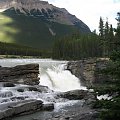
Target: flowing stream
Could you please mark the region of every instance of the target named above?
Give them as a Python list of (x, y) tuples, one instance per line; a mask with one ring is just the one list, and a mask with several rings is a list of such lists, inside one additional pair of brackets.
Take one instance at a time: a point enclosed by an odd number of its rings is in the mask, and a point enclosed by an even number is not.
[(49, 59), (1, 59), (0, 61), (0, 65), (4, 67), (13, 67), (13, 66), (26, 64), (33, 63), (38, 63), (40, 67), (39, 69), (40, 71), (40, 76), (39, 74), (40, 80), (40, 85), (48, 86), (51, 89), (55, 91), (59, 91), (63, 92), (71, 90), (80, 89), (86, 89), (85, 87), (81, 86), (80, 81), (78, 78), (71, 74), (71, 72), (67, 70), (65, 70), (66, 65), (67, 61), (56, 61)]
[[(22, 100), (23, 99), (27, 100), (32, 99), (36, 99), (41, 100), (44, 102), (54, 102), (55, 104), (55, 109), (57, 110), (61, 108), (61, 106), (67, 105), (68, 106), (74, 103), (79, 102), (77, 101), (71, 101), (73, 102), (63, 99), (56, 99), (55, 97), (55, 93), (60, 92), (64, 92), (72, 90), (81, 89), (87, 90), (86, 89), (86, 87), (81, 86), (80, 81), (78, 78), (71, 74), (71, 72), (65, 69), (67, 62), (68, 61), (57, 61), (49, 59), (0, 59), (0, 65), (3, 67), (12, 67), (18, 65), (22, 65), (32, 63), (38, 63), (40, 67), (39, 69), (40, 73), (39, 75), (40, 79), (40, 85), (46, 86), (55, 92), (44, 93), (40, 93), (35, 91), (28, 91), (27, 89), (27, 85), (23, 85), (19, 84), (14, 87), (2, 87), (2, 83), (0, 83), (0, 110), (4, 109), (6, 105), (6, 104), (10, 104), (12, 102), (18, 102)], [(20, 88), (24, 88), (25, 89), (24, 92), (20, 92), (16, 90)], [(24, 119), (27, 120), (27, 119), (28, 118)], [(17, 120), (19, 120), (18, 118)]]

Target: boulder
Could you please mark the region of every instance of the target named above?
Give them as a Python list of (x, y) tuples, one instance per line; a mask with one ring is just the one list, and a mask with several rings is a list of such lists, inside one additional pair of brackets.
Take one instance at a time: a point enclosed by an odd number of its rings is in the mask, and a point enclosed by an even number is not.
[(19, 92), (23, 92), (27, 90), (28, 91), (36, 91), (42, 93), (48, 93), (52, 92), (50, 93), (54, 92), (47, 87), (48, 86), (36, 85), (31, 85), (33, 86), (30, 85), (26, 86), (20, 86), (16, 88), (13, 89), (16, 90)]
[(35, 85), (39, 84), (39, 80), (38, 76), (39, 72), (39, 64), (28, 64), (26, 65), (20, 65), (13, 67), (0, 67), (0, 81), (3, 82), (7, 82), (18, 83), (30, 85)]
[(86, 101), (85, 104), (89, 105), (90, 104), (94, 101), (96, 101), (96, 97), (94, 93), (90, 92), (87, 90), (74, 90), (70, 91), (61, 93), (58, 94), (59, 97), (64, 98), (71, 100), (85, 100)]
[(4, 92), (0, 92), (0, 97), (2, 98), (14, 96), (12, 95), (14, 94), (10, 91), (2, 91)]
[(70, 91), (64, 92), (59, 95), (60, 97), (69, 99), (70, 100), (78, 100), (85, 99), (83, 98), (87, 95), (87, 91), (81, 90), (74, 90)]
[(54, 104), (52, 103), (45, 103), (47, 104), (43, 104), (42, 110), (46, 111), (50, 111), (54, 109)]
[(8, 106), (5, 108), (1, 110), (3, 111), (0, 111), (0, 119), (3, 119), (8, 118), (13, 116), (22, 115), (33, 113), (37, 111), (42, 109), (43, 103), (41, 100), (26, 100), (21, 102), (17, 103), (19, 102), (15, 103), (12, 103)]
[(15, 84), (11, 83), (5, 83), (4, 82), (3, 87), (15, 87)]

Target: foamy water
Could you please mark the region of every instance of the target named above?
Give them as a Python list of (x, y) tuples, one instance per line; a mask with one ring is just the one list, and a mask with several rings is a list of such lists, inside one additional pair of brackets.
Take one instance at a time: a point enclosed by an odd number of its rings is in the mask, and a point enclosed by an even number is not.
[(85, 87), (81, 86), (80, 81), (78, 78), (73, 75), (72, 75), (70, 71), (64, 69), (66, 64), (65, 64), (60, 65), (62, 64), (55, 66), (50, 67), (52, 68), (47, 68), (45, 72), (46, 73), (41, 74), (40, 79), (40, 84), (42, 85), (46, 85), (47, 82), (47, 86), (51, 89), (55, 91), (59, 91), (63, 92), (77, 89), (86, 89)]
[(8, 66), (11, 67), (13, 66), (26, 64), (33, 63), (38, 63), (40, 67), (40, 76), (39, 74), (40, 80), (40, 85), (48, 86), (51, 89), (55, 91), (59, 91), (63, 92), (71, 90), (79, 89), (83, 89), (86, 90), (86, 87), (81, 86), (80, 81), (78, 78), (71, 74), (71, 72), (67, 70), (65, 70), (65, 68), (67, 61), (56, 61), (49, 59), (1, 59), (0, 61), (0, 65), (8, 67)]
[[(78, 78), (71, 74), (71, 72), (65, 69), (67, 61), (56, 61), (49, 59), (0, 59), (0, 65), (4, 67), (12, 67), (18, 65), (22, 65), (32, 63), (38, 63), (40, 67), (40, 76), (39, 74), (40, 80), (40, 85), (47, 86), (51, 89), (55, 91), (55, 92), (42, 93), (35, 91), (30, 91), (26, 88), (29, 86), (25, 85), (17, 85), (14, 87), (4, 87), (0, 86), (0, 105), (3, 104), (20, 101), (23, 99), (27, 100), (32, 99), (42, 100), (44, 103), (51, 102), (56, 103), (56, 109), (60, 108), (63, 106), (68, 105), (68, 102), (70, 105), (75, 102), (77, 101), (71, 102), (65, 99), (61, 98), (58, 99), (56, 96), (56, 92), (62, 92), (79, 89), (83, 89), (86, 90), (86, 87), (81, 86), (80, 81)], [(22, 92), (18, 92), (20, 91), (16, 90), (20, 88), (24, 88), (24, 91)], [(21, 99), (18, 99), (19, 98)]]

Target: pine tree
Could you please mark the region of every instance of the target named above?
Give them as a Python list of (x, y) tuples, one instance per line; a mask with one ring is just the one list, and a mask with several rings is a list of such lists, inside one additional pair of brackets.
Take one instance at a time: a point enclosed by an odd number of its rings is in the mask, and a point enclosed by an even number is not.
[(111, 23), (110, 27), (109, 32), (109, 45), (108, 43), (109, 47), (109, 50), (108, 48), (110, 54), (115, 48), (114, 43), (114, 31)]
[(104, 54), (108, 56), (109, 52), (109, 28), (108, 19), (105, 24), (104, 33)]
[[(116, 46), (113, 50), (115, 51), (111, 53), (110, 58), (110, 62), (109, 66), (105, 69), (103, 70), (105, 71), (101, 72), (107, 75), (111, 76), (110, 82), (109, 80), (106, 85), (103, 84), (101, 88), (97, 88), (96, 92), (99, 92), (97, 93), (104, 95), (102, 94), (107, 94), (112, 97), (111, 98), (110, 100), (98, 100), (95, 105), (98, 107), (101, 107), (103, 111), (102, 112), (100, 115), (101, 115), (102, 120), (120, 120), (120, 43), (119, 45), (120, 41), (120, 14), (118, 14), (118, 18), (116, 20), (118, 21), (117, 28), (115, 30), (116, 34), (115, 35), (116, 42)], [(109, 37), (112, 36), (114, 38), (113, 35), (114, 37), (112, 25), (110, 26)], [(114, 40), (114, 39), (110, 39), (113, 40)]]
[(120, 12), (117, 13), (117, 18), (116, 19), (118, 23), (117, 24), (117, 28), (115, 30), (115, 47), (118, 52), (120, 49)]
[(104, 23), (102, 17), (100, 17), (99, 28), (99, 36), (102, 38), (104, 38)]
[(99, 34), (101, 43), (100, 43), (102, 50), (103, 48), (102, 55), (104, 58), (106, 54), (106, 48), (105, 35), (104, 23), (102, 17), (100, 17), (99, 26)]

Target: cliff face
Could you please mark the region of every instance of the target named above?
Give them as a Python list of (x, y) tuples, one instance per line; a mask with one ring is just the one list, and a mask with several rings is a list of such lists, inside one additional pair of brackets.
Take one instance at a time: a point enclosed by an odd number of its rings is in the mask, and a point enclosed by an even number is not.
[(101, 74), (100, 71), (106, 68), (109, 63), (108, 60), (104, 59), (103, 60), (99, 59), (100, 60), (92, 59), (87, 59), (89, 60), (84, 60), (76, 61), (68, 62), (67, 69), (71, 71), (72, 75), (73, 74), (80, 79), (82, 84), (89, 87), (94, 85), (97, 84), (103, 84), (101, 83), (108, 81), (106, 80), (110, 79), (110, 77), (106, 75)]

